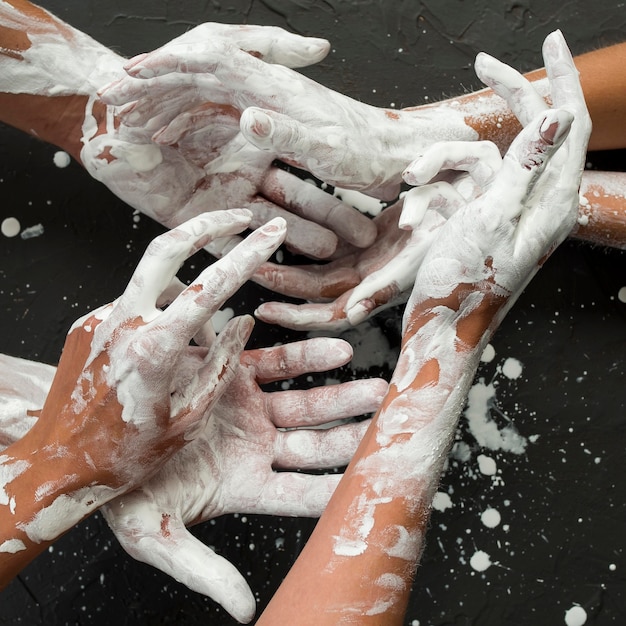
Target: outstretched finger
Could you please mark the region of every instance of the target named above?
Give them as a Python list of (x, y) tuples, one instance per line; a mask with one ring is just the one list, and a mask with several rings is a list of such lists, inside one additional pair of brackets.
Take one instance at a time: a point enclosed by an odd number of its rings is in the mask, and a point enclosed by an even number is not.
[(119, 308), (129, 315), (142, 316), (146, 322), (157, 314), (156, 304), (165, 290), (169, 287), (183, 262), (215, 237), (222, 237), (240, 232), (248, 226), (252, 214), (243, 208), (202, 214), (159, 236), (150, 243), (131, 278), (127, 287), (119, 301)]
[(351, 327), (351, 323), (347, 318), (344, 307), (349, 293), (332, 302), (324, 304), (303, 304), (299, 305), (277, 302), (269, 302), (261, 304), (254, 312), (255, 317), (266, 323), (279, 325), (292, 330), (324, 330), (336, 332), (342, 331)]
[(485, 53), (480, 52), (477, 56), (475, 63), (475, 71), (480, 80), (506, 101), (509, 106), (522, 125), (526, 126), (539, 114), (548, 108), (547, 103), (528, 80), (513, 68)]
[(160, 316), (159, 325), (176, 329), (181, 336), (189, 338), (193, 337), (224, 303), (231, 296), (251, 277), (261, 264), (271, 256), (284, 240), (286, 232), (285, 222), (279, 217), (253, 232), (236, 247), (202, 272), (172, 303)]
[(315, 337), (310, 339), (267, 348), (248, 350), (241, 355), (241, 365), (254, 367), (255, 373), (255, 378), (260, 384), (293, 378), (312, 372), (323, 372), (343, 366), (350, 361), (353, 355), (353, 350), (349, 343), (341, 339), (325, 337)]
[(388, 384), (382, 379), (367, 379), (354, 381), (333, 385), (327, 385), (306, 390), (290, 390), (268, 394), (268, 401), (271, 408), (271, 419), (275, 426), (283, 428), (293, 428), (324, 425), (336, 420), (341, 420), (373, 412), (378, 409), (387, 390)]
[(375, 223), (359, 211), (353, 208), (314, 185), (306, 182), (290, 173), (278, 168), (272, 168), (264, 180), (260, 191), (267, 198), (280, 205), (288, 208), (305, 219), (326, 227), (338, 236), (354, 246), (362, 248), (370, 246), (376, 238), (377, 232)]

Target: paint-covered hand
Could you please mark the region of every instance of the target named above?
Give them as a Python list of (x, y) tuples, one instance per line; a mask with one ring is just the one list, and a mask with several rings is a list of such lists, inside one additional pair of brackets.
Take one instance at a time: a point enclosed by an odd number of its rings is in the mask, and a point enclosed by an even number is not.
[[(103, 85), (88, 111), (84, 142), (80, 158), (90, 173), (133, 207), (171, 228), (201, 212), (217, 209), (247, 207), (253, 212), (252, 227), (256, 228), (276, 216), (282, 216), (288, 223), (286, 244), (293, 250), (317, 258), (327, 258), (333, 254), (341, 239), (361, 248), (372, 243), (376, 230), (369, 219), (353, 208), (274, 164), (275, 154), (255, 148), (239, 133), (240, 109), (232, 105), (229, 89), (211, 75), (169, 75), (157, 82), (125, 77), (107, 86)], [(235, 26), (206, 23), (171, 41), (153, 54), (167, 57), (219, 41), (252, 59), (258, 56), (268, 63), (281, 63), (295, 67), (319, 61), (326, 55), (329, 46), (325, 40), (297, 36), (277, 27)], [(221, 241), (209, 250), (220, 257), (227, 242)], [(132, 72), (134, 64), (152, 56), (147, 54), (125, 66)]]
[[(494, 175), (482, 181), (483, 193), (460, 210), (454, 200), (434, 209), (453, 212), (439, 233), (419, 268), (413, 293), (405, 314), (405, 325), (410, 324), (414, 310), (424, 310), (426, 303), (448, 298), (451, 311), (483, 311), (483, 318), (489, 321), (489, 333), (495, 329), (505, 312), (556, 246), (566, 237), (577, 219), (579, 203), (579, 190), (591, 125), (575, 66), (562, 34), (558, 30), (545, 39), (543, 51), (553, 105), (551, 110), (521, 75), (511, 68), (484, 54), (477, 56), (476, 67), (479, 76), (505, 98), (525, 127), (512, 144)], [(467, 146), (464, 156), (452, 147), (440, 146), (413, 163), (404, 175), (410, 184), (426, 184), (441, 166), (454, 168), (456, 162), (472, 160), (472, 146)], [(427, 202), (418, 211), (406, 209), (400, 221), (410, 226), (426, 210)], [(471, 337), (471, 331), (465, 340), (470, 343), (483, 337)], [(480, 334), (486, 330), (477, 323)]]
[(248, 226), (251, 214), (245, 210), (232, 210), (201, 215), (156, 238), (147, 249), (122, 296), (113, 303), (100, 308), (77, 321), (69, 332), (55, 378), (38, 421), (28, 435), (36, 434), (43, 441), (58, 441), (76, 457), (76, 470), (92, 477), (94, 483), (117, 492), (124, 492), (152, 474), (166, 459), (204, 428), (206, 413), (231, 379), (242, 349), (252, 328), (250, 317), (234, 318), (209, 349), (190, 346), (190, 339), (201, 334), (212, 316), (222, 305), (278, 247), (284, 238), (285, 225), (279, 218), (254, 232), (226, 256), (208, 267), (187, 288), (174, 277), (182, 263), (211, 239), (239, 232)]
[[(402, 172), (415, 156), (435, 141), (477, 139), (477, 134), (465, 122), (464, 115), (453, 106), (422, 107), (400, 110), (374, 107), (335, 92), (286, 67), (269, 64), (241, 51), (224, 39), (203, 41), (184, 47), (167, 46), (132, 61), (126, 68), (131, 76), (144, 79), (156, 93), (167, 93), (171, 85), (193, 83), (196, 87), (195, 107), (198, 99), (211, 100), (211, 78), (222, 85), (227, 102), (242, 112), (241, 131), (251, 143), (272, 155), (312, 173), (327, 183), (366, 192), (377, 197), (391, 200), (399, 194)], [(163, 134), (171, 140), (194, 133), (204, 122), (195, 125), (189, 113), (183, 113)], [(141, 86), (136, 86), (125, 94), (126, 101), (139, 99), (143, 94)], [(205, 94), (205, 80), (210, 87)]]
[[(442, 181), (410, 190), (403, 199), (386, 209), (373, 220), (379, 232), (374, 244), (365, 250), (344, 247), (341, 254), (329, 264), (294, 266), (265, 263), (257, 273), (254, 280), (272, 290), (290, 296), (309, 300), (307, 304), (295, 304), (275, 301), (261, 304), (254, 314), (261, 320), (295, 329), (321, 329), (336, 332), (357, 324), (385, 309), (406, 302), (413, 286), (417, 270), (439, 229), (456, 208), (476, 197), (501, 164), (501, 157), (495, 145), (489, 142), (448, 142), (430, 147), (426, 161)], [(400, 215), (412, 215), (411, 223), (400, 221)], [(438, 206), (440, 211), (426, 211), (427, 206)], [(449, 170), (442, 176), (439, 170)]]
[(212, 597), (240, 622), (248, 622), (254, 615), (256, 603), (247, 583), (235, 567), (192, 536), (185, 527), (231, 512), (297, 516), (320, 516), (338, 481), (339, 475), (315, 475), (277, 470), (305, 470), (331, 468), (347, 464), (369, 422), (354, 422), (332, 426), (331, 422), (376, 410), (386, 391), (387, 384), (381, 379), (364, 380), (303, 390), (264, 392), (259, 385), (341, 366), (353, 356), (349, 344), (339, 339), (315, 338), (306, 341), (244, 352), (235, 378), (211, 412), (202, 433), (168, 462), (152, 479), (133, 492), (115, 500), (103, 509), (104, 515), (124, 548), (136, 559), (152, 564), (196, 591)]

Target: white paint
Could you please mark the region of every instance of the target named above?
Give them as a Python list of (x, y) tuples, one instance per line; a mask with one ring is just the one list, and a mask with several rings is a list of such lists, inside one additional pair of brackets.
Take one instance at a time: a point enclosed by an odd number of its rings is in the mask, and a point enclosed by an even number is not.
[(64, 168), (68, 167), (71, 162), (71, 157), (67, 152), (63, 151), (58, 151), (54, 153), (53, 158), (54, 165), (59, 168)]
[(0, 546), (0, 553), (16, 553), (20, 551), (26, 550), (26, 546), (21, 540), (17, 539), (11, 539), (3, 542)]
[(482, 378), (477, 383), (473, 385), (468, 394), (467, 405), (463, 414), (467, 420), (470, 432), (480, 446), (494, 451), (501, 450), (518, 454), (524, 454), (528, 443), (526, 439), (518, 433), (512, 423), (499, 430), (497, 423), (490, 416), (490, 407), (495, 404), (495, 390), (494, 383), (486, 384)]
[(211, 320), (215, 333), (220, 333), (226, 325), (234, 316), (234, 311), (231, 307), (226, 307), (216, 312), (212, 317)]
[[(351, 367), (357, 370), (367, 370), (371, 367), (379, 367), (387, 365), (391, 368), (395, 367), (398, 356), (398, 348), (391, 345), (388, 338), (380, 328), (370, 323), (364, 323), (341, 334), (341, 338), (347, 341), (352, 345), (353, 351), (353, 355), (351, 363)], [(312, 333), (308, 336), (316, 336), (316, 333)]]
[(625, 303), (626, 303), (626, 286), (620, 288), (618, 292), (618, 296), (617, 296), (620, 302)]
[(488, 344), (485, 348), (480, 358), (481, 362), (486, 363), (492, 362), (495, 357), (496, 353), (495, 349), (492, 344)]
[(497, 470), (497, 466), (495, 461), (492, 458), (482, 454), (477, 457), (479, 467), (479, 471), (484, 475), (491, 476), (495, 475)]
[(492, 564), (489, 554), (481, 550), (477, 550), (472, 556), (470, 560), (470, 565), (475, 571), (482, 572), (487, 570)]
[(370, 215), (375, 216), (381, 212), (385, 205), (380, 201), (357, 191), (345, 189), (339, 187), (335, 187), (333, 195), (341, 200), (345, 203), (350, 205), (362, 212)]
[(519, 378), (521, 375), (523, 370), (523, 366), (521, 362), (513, 357), (508, 357), (505, 361), (502, 367), (502, 373), (508, 378), (512, 380)]
[(481, 521), (486, 527), (490, 528), (494, 528), (498, 526), (501, 522), (501, 516), (499, 512), (495, 509), (488, 507), (481, 515)]
[(14, 217), (8, 217), (3, 220), (0, 226), (0, 230), (4, 236), (11, 238), (16, 236), (19, 234), (21, 226), (19, 220)]
[(453, 502), (448, 494), (444, 492), (437, 492), (433, 500), (433, 509), (442, 512), (454, 506)]
[(26, 228), (20, 233), (20, 237), (25, 240), (41, 236), (44, 232), (44, 226), (40, 223)]
[(564, 619), (566, 626), (583, 626), (587, 621), (587, 614), (584, 608), (580, 606), (576, 605), (566, 611)]

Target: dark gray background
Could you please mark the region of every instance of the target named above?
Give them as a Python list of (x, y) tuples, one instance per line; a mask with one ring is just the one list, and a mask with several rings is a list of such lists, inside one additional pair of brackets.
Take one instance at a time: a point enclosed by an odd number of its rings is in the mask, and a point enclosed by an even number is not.
[[(589, 624), (626, 624), (624, 537), (624, 362), (626, 305), (616, 297), (626, 282), (625, 254), (570, 241), (557, 251), (514, 308), (495, 338), (496, 359), (479, 371), (479, 377), (499, 383), (491, 416), (504, 426), (510, 419), (523, 436), (540, 435), (523, 455), (481, 450), (462, 421), (458, 436), (472, 448), (472, 458), (468, 462), (451, 461), (441, 489), (451, 492), (454, 508), (434, 513), (428, 543), (407, 616), (406, 625), (564, 625), (565, 611), (578, 603), (586, 609)], [(228, 2), (214, 0), (74, 2), (51, 1), (40, 4), (126, 56), (152, 49), (202, 21), (280, 25), (298, 33), (330, 38), (334, 49), (325, 62), (303, 71), (320, 82), (375, 105), (400, 107), (423, 103), (480, 87), (471, 68), (475, 53), (483, 49), (525, 71), (541, 65), (540, 46), (547, 32), (561, 27), (575, 54), (625, 39), (625, 3), (605, 0), (560, 2), (475, 0), (377, 1), (252, 0)], [(0, 352), (50, 363), (57, 361), (69, 324), (85, 311), (120, 294), (144, 248), (163, 229), (144, 217), (135, 224), (131, 210), (74, 164), (61, 170), (51, 161), (56, 150), (7, 127), (0, 127), (0, 220), (15, 215), (24, 227), (42, 223), (44, 235), (30, 239), (0, 237)], [(125, 555), (98, 514), (77, 527), (31, 565), (0, 596), (0, 624), (234, 624), (215, 604)], [(264, 607), (307, 538), (314, 521), (228, 515), (193, 531), (240, 567)], [(589, 155), (591, 167), (624, 171), (624, 151)], [(268, 293), (252, 285), (230, 303), (238, 312), (248, 311)], [(259, 324), (251, 345), (269, 345), (293, 335)], [(398, 345), (398, 314), (390, 311), (372, 323)], [(467, 562), (477, 548), (489, 553), (495, 564), (480, 575)], [(499, 370), (507, 357), (517, 358), (524, 366), (522, 377), (511, 382)], [(497, 479), (480, 474), (476, 460), (481, 451), (497, 460)], [(479, 519), (487, 505), (500, 510), (502, 525), (488, 530)], [(347, 368), (333, 374), (344, 380), (366, 373)], [(208, 256), (196, 260), (196, 267), (210, 261)], [(373, 367), (369, 373), (377, 375), (387, 368)]]

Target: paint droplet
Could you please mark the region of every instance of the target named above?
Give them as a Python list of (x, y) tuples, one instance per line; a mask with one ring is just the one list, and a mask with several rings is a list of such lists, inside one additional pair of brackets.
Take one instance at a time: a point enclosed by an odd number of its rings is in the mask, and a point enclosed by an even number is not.
[(434, 497), (433, 502), (433, 508), (438, 511), (442, 512), (449, 508), (451, 508), (454, 506), (449, 495), (443, 492), (437, 492)]
[(488, 476), (495, 475), (497, 468), (496, 462), (490, 457), (481, 454), (477, 458), (478, 463), (479, 467), (479, 471), (483, 474)]
[(485, 348), (481, 356), (481, 362), (488, 363), (494, 360), (496, 354), (495, 349), (490, 343)]
[(488, 507), (481, 515), (481, 520), (484, 525), (489, 528), (495, 528), (500, 524), (501, 520), (501, 516), (499, 512), (495, 509)]
[(618, 298), (620, 301), (621, 302), (626, 303), (626, 286), (621, 288), (620, 289), (618, 293)]
[(617, 567), (615, 564), (610, 564), (609, 566), (609, 570), (612, 571), (616, 571)]
[(20, 223), (15, 217), (10, 217), (3, 220), (1, 226), (0, 224), (0, 229), (3, 235), (7, 237), (14, 237), (19, 234), (21, 228)]
[(512, 379), (517, 379), (521, 375), (523, 367), (521, 362), (515, 358), (509, 357), (505, 361), (502, 367), (502, 372), (507, 378)]
[(55, 165), (59, 168), (64, 168), (68, 166), (71, 161), (71, 157), (67, 152), (63, 151), (56, 151), (53, 157), (53, 161)]
[(481, 550), (477, 550), (473, 555), (470, 560), (470, 564), (473, 569), (479, 572), (482, 572), (488, 569), (492, 564), (490, 557), (487, 553)]
[(582, 626), (586, 623), (587, 619), (587, 614), (585, 610), (580, 606), (575, 606), (566, 611), (565, 616), (565, 622), (567, 626)]

